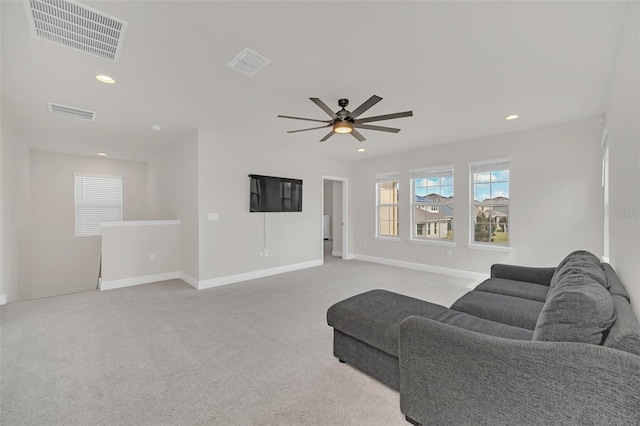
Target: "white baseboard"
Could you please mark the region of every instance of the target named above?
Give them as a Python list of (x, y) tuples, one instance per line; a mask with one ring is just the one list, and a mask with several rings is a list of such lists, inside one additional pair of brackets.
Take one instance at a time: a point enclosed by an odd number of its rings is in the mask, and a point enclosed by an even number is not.
[(182, 272), (180, 272), (180, 274), (179, 278), (181, 279), (196, 289), (198, 289), (198, 280), (189, 275)]
[(205, 289), (225, 285), (248, 280), (270, 276), (323, 265), (322, 260), (315, 260), (313, 261), (305, 262), (277, 267), (244, 273), (215, 278), (201, 281), (198, 282), (197, 289)]
[(471, 288), (477, 286), (482, 281), (489, 278), (489, 274), (484, 274), (475, 272), (424, 264), (397, 260), (358, 254), (354, 254), (355, 259), (369, 262), (382, 264), (416, 270), (435, 273), (462, 278), (466, 278), (476, 280), (467, 287)]
[(0, 294), (0, 305), (4, 305), (8, 302), (6, 300), (7, 298), (6, 294)]
[(337, 257), (342, 257), (342, 252), (340, 251), (332, 251), (332, 256)]
[(100, 291), (132, 286), (149, 283), (173, 279), (182, 278), (180, 271), (176, 271), (172, 272), (164, 273), (128, 278), (115, 280), (101, 280), (99, 285)]

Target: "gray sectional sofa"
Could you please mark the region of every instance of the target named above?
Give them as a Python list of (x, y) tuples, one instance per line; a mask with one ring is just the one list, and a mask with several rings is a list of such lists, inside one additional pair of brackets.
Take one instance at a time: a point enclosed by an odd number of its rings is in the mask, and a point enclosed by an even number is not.
[(400, 392), (400, 409), (410, 423), (426, 425), (640, 425), (640, 326), (633, 313), (626, 290), (611, 266), (587, 251), (576, 251), (567, 256), (557, 267), (537, 268), (496, 264), (491, 267), (491, 277), (457, 300), (450, 308), (383, 290), (374, 290), (340, 301), (328, 309), (327, 323), (334, 328), (334, 354), (340, 361), (350, 364)]

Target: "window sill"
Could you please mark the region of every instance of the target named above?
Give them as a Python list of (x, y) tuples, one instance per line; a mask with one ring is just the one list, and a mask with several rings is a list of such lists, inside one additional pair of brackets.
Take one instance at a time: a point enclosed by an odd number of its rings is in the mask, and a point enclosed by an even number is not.
[(379, 240), (388, 241), (401, 241), (401, 238), (397, 237), (378, 236), (375, 236), (375, 239)]
[(456, 247), (456, 243), (451, 241), (439, 240), (435, 240), (421, 239), (413, 238), (408, 241), (411, 243), (426, 245), (430, 245), (437, 246), (453, 248)]
[(483, 244), (473, 244), (469, 243), (471, 244), (467, 244), (467, 247), (471, 249), (482, 250), (490, 251), (503, 252), (510, 252), (514, 251), (512, 247)]

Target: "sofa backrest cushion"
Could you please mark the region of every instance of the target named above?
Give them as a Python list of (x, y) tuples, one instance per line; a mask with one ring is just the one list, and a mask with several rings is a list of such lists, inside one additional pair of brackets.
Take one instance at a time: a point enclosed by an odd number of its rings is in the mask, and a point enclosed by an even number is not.
[(552, 284), (549, 288), (553, 288), (565, 275), (581, 274), (587, 276), (604, 287), (604, 288), (608, 288), (608, 282), (602, 267), (594, 265), (588, 261), (578, 260), (572, 260), (564, 264), (564, 266), (556, 271), (552, 280)]
[(611, 328), (605, 341), (603, 344), (604, 346), (629, 352), (640, 356), (640, 326), (627, 299), (621, 296), (615, 295), (612, 298), (615, 308), (617, 317), (615, 322)]
[(540, 314), (534, 330), (533, 340), (589, 343), (599, 345), (603, 343), (603, 333), (611, 327), (615, 320), (615, 311), (613, 301), (607, 290), (601, 285), (588, 276), (576, 273), (563, 275), (562, 279), (551, 289)]
[(557, 268), (561, 268), (566, 263), (572, 260), (579, 259), (591, 262), (598, 265), (601, 263), (598, 257), (592, 253), (585, 250), (577, 250), (572, 252), (563, 259), (559, 264)]
[(629, 302), (630, 298), (624, 286), (610, 264), (606, 263), (603, 263), (602, 266), (609, 285), (609, 291), (612, 296), (616, 295), (620, 296), (624, 298)]
[(598, 257), (587, 251), (579, 250), (571, 253), (561, 261), (557, 267), (555, 272), (550, 281), (550, 287), (553, 288), (569, 270), (580, 269), (583, 273), (588, 275), (606, 288), (610, 288), (601, 263)]

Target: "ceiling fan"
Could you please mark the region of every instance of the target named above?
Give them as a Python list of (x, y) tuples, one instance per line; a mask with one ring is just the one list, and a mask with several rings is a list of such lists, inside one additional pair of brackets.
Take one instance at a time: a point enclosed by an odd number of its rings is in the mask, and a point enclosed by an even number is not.
[(374, 95), (353, 111), (345, 110), (350, 100), (346, 99), (339, 99), (338, 104), (342, 109), (337, 112), (333, 112), (324, 102), (317, 98), (309, 98), (313, 102), (332, 118), (329, 120), (323, 120), (281, 115), (276, 117), (327, 123), (325, 125), (311, 128), (287, 131), (287, 133), (293, 133), (332, 127), (332, 130), (319, 141), (323, 142), (330, 138), (334, 133), (344, 134), (349, 133), (361, 142), (367, 139), (356, 129), (364, 129), (397, 133), (402, 129), (365, 124), (372, 122), (412, 116), (412, 111), (402, 112), (362, 118), (357, 118), (363, 113), (383, 99), (378, 96)]

